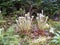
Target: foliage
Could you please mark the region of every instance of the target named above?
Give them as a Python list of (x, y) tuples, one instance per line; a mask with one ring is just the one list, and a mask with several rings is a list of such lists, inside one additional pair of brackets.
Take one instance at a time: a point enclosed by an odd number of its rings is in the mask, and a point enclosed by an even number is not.
[(4, 1), (0, 1), (0, 10), (2, 10), (2, 14), (7, 15), (10, 13), (13, 13), (11, 12), (17, 11), (21, 8), (22, 8), (29, 11), (31, 9), (27, 9), (30, 8), (32, 5), (32, 8), (35, 4), (35, 7), (39, 7), (42, 3), (42, 1), (40, 0), (2, 0)]
[(52, 43), (56, 45), (60, 45), (60, 34), (56, 33), (56, 37), (55, 35), (51, 41), (51, 45)]
[(47, 16), (49, 13), (51, 18), (52, 16), (55, 11), (60, 9), (60, 6), (59, 1), (53, 2), (48, 1), (44, 0), (3, 0), (1, 1), (0, 2), (0, 10), (2, 10), (2, 14), (7, 15), (14, 12), (15, 11), (19, 11), (20, 8), (25, 9), (27, 11), (28, 10), (29, 11), (31, 7), (32, 6), (33, 7), (35, 7), (40, 10), (37, 11), (41, 10), (39, 9), (43, 9)]
[(50, 2), (46, 3), (48, 4), (44, 4), (43, 8), (46, 12), (50, 14), (50, 16), (53, 15), (53, 14), (55, 11), (60, 9), (58, 5), (59, 4), (54, 4)]
[(60, 20), (59, 22), (55, 21), (49, 20), (49, 22), (48, 22), (51, 26), (55, 28), (56, 31), (60, 31)]
[(60, 43), (60, 32), (59, 34), (60, 28), (60, 20), (59, 22), (55, 21), (49, 20), (49, 22), (48, 22), (51, 26), (55, 28), (55, 34), (54, 32), (55, 35), (50, 42), (50, 45), (60, 45), (59, 41)]
[(4, 19), (3, 18), (1, 11), (0, 14), (0, 20)]
[(54, 27), (57, 29), (55, 30), (60, 30), (60, 24), (56, 23), (55, 22)]
[(19, 43), (19, 38), (17, 36), (19, 35), (16, 36), (13, 34), (14, 32), (13, 26), (11, 26), (5, 33), (2, 29), (3, 32), (1, 32), (0, 37), (0, 45), (18, 45)]
[(25, 14), (25, 10), (24, 10), (21, 8), (17, 11), (12, 12), (16, 15), (17, 14), (19, 16), (21, 16)]

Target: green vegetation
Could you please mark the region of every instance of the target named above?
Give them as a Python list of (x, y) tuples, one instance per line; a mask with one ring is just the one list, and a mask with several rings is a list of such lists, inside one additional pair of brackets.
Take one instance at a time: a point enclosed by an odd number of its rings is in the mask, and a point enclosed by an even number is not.
[(16, 37), (20, 35), (16, 35), (15, 37), (14, 33), (14, 29), (12, 25), (11, 27), (9, 27), (7, 31), (1, 30), (0, 31), (0, 45), (18, 45), (19, 43), (19, 36), (18, 38)]
[(55, 35), (51, 41), (51, 45), (60, 45), (60, 36), (57, 32), (56, 35), (56, 37)]
[[(0, 45), (60, 45), (60, 1), (58, 0), (54, 0), (56, 1), (52, 0), (0, 0)], [(41, 11), (42, 9), (43, 11), (44, 12)], [(44, 14), (39, 14), (42, 13)], [(48, 18), (49, 16), (49, 20)], [(50, 31), (51, 29), (51, 33)]]
[(1, 1), (0, 2), (0, 9), (2, 12), (2, 14), (7, 15), (11, 14), (12, 13), (13, 15), (13, 12), (19, 11), (20, 7), (21, 8), (27, 12), (27, 11), (31, 11), (32, 8), (34, 11), (33, 7), (37, 9), (37, 13), (38, 11), (39, 13), (42, 8), (47, 16), (48, 14), (51, 18), (55, 11), (56, 11), (60, 9), (60, 5), (58, 0), (56, 2), (50, 1), (46, 0), (48, 1), (42, 0), (16, 0), (18, 1), (14, 0), (3, 0)]

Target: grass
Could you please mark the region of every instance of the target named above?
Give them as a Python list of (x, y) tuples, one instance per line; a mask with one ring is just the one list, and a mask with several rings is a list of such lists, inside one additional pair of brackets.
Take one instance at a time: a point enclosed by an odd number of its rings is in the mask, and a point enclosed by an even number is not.
[(5, 20), (0, 20), (0, 23), (5, 23), (7, 21)]

